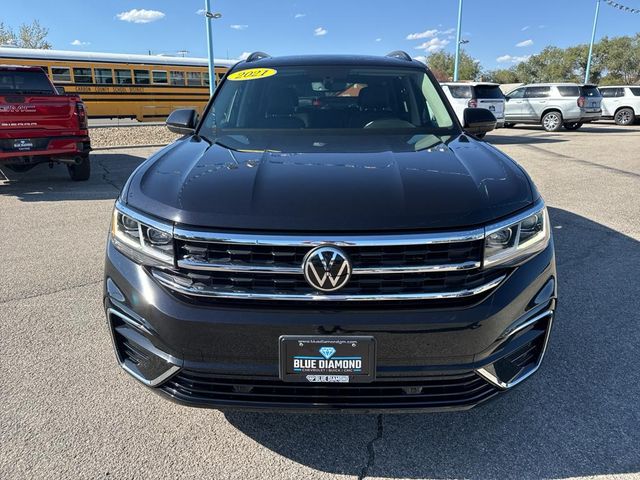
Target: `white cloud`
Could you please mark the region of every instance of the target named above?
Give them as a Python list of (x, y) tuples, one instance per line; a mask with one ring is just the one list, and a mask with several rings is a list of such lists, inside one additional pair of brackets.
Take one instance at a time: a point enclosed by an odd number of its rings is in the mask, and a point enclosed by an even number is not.
[(302, 18), (306, 16), (306, 14), (302, 13), (296, 13), (294, 16), (295, 20), (296, 19)]
[(201, 9), (203, 8), (199, 9), (195, 12), (197, 16), (198, 15), (204, 15), (205, 13), (205, 9)]
[(414, 59), (419, 61), (425, 64), (427, 63), (427, 57), (425, 56), (415, 56)]
[(531, 28), (528, 24), (527, 26), (522, 27), (521, 31), (524, 31), (522, 32), (529, 30)]
[(534, 43), (532, 39), (527, 39), (516, 44), (515, 46), (518, 47), (527, 47), (533, 45)]
[(408, 40), (412, 40), (435, 37), (438, 33), (438, 29), (433, 29), (431, 30), (427, 30), (422, 32), (412, 33), (407, 35), (406, 39)]
[(252, 52), (247, 52), (245, 51), (241, 53), (241, 54), (238, 58), (238, 60), (246, 60), (249, 56), (251, 53)]
[(522, 62), (527, 60), (531, 57), (530, 55), (518, 56), (513, 56), (506, 54), (495, 59), (499, 63), (514, 63), (514, 64)]
[(543, 29), (547, 26), (543, 24), (540, 25), (538, 25), (538, 28)]
[(86, 42), (75, 39), (70, 44), (70, 45), (75, 46), (85, 46), (90, 45), (90, 42)]
[(415, 47), (416, 49), (420, 49), (425, 50), (431, 53), (433, 53), (443, 49), (451, 42), (448, 40), (435, 37)]
[(327, 34), (328, 32), (328, 30), (322, 27), (316, 27), (318, 28), (314, 29), (314, 36), (323, 36)]
[(137, 9), (133, 9), (128, 11), (117, 14), (117, 19), (128, 22), (141, 24), (153, 22), (161, 19), (165, 17), (165, 13), (159, 11), (153, 10)]
[(234, 24), (230, 25), (230, 28), (236, 30), (244, 30), (248, 28), (248, 25), (244, 24)]
[(382, 40), (382, 38), (377, 38), (376, 37), (375, 42), (381, 42)]
[(449, 28), (449, 29), (442, 31), (438, 32), (441, 34), (445, 34), (446, 35), (454, 33), (457, 30), (454, 28)]

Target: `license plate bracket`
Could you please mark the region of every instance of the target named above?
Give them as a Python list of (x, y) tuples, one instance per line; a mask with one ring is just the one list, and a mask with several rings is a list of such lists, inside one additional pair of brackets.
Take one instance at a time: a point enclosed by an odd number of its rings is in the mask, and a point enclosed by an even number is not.
[(375, 380), (376, 358), (376, 345), (375, 338), (371, 336), (298, 336), (286, 335), (279, 337), (280, 379), (286, 382), (325, 383), (367, 383)]

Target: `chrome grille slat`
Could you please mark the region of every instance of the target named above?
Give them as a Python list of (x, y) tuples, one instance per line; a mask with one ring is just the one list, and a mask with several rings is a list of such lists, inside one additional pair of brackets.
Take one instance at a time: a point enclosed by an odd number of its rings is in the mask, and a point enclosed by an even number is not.
[[(473, 297), (497, 287), (509, 272), (481, 270), (484, 245), (484, 229), (441, 233), (353, 236), (292, 235), (288, 236), (222, 233), (198, 230), (193, 231), (175, 227), (177, 269), (154, 269), (153, 274), (163, 286), (186, 296), (229, 299), (348, 302), (357, 301), (412, 301), (455, 299)], [(351, 277), (339, 290), (321, 293), (306, 281), (303, 264), (308, 253), (317, 246), (338, 247), (350, 261)]]

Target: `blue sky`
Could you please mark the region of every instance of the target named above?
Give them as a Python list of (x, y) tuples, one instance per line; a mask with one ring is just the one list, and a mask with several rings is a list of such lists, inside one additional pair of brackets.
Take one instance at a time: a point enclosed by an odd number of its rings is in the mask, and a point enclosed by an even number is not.
[[(276, 55), (296, 53), (349, 53), (382, 54), (401, 48), (416, 56), (439, 50), (454, 51), (457, 10), (457, 0), (322, 0), (212, 0), (214, 11), (222, 12), (223, 18), (214, 21), (215, 57), (238, 58), (245, 52), (260, 50)], [(0, 22), (14, 26), (37, 19), (50, 29), (49, 41), (58, 49), (127, 53), (158, 53), (173, 54), (181, 50), (189, 50), (189, 56), (206, 56), (204, 17), (196, 12), (204, 6), (204, 0), (27, 0), (17, 1), (4, 0)], [(464, 48), (488, 69), (513, 65), (519, 59), (538, 52), (547, 45), (566, 46), (589, 41), (596, 0), (464, 0), (463, 37), (470, 41)], [(640, 15), (625, 13), (602, 2), (597, 37), (632, 34), (640, 30)], [(622, 4), (639, 9), (640, 0), (616, 0)]]

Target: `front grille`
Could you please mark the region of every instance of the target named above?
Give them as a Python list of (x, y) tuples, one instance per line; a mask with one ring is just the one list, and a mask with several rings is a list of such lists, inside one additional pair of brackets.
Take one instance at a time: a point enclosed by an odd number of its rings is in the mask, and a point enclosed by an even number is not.
[(276, 378), (262, 379), (228, 377), (190, 370), (182, 370), (161, 386), (162, 390), (177, 400), (194, 405), (228, 407), (239, 406), (275, 408), (318, 408), (363, 409), (372, 408), (379, 409), (412, 408), (419, 409), (456, 407), (461, 408), (473, 406), (494, 396), (499, 390), (473, 372), (456, 375), (445, 375), (425, 377), (415, 380), (385, 380), (375, 381), (369, 384), (320, 386), (306, 383), (286, 383)]
[[(190, 297), (208, 297), (233, 301), (242, 300), (351, 302), (356, 301), (441, 301), (449, 299), (458, 304), (461, 298), (469, 299), (469, 303), (477, 301), (480, 295), (497, 287), (509, 272), (504, 269), (482, 270), (484, 233), (482, 229), (444, 234), (431, 233), (406, 235), (310, 237), (304, 236), (240, 235), (199, 232), (175, 228), (177, 268), (152, 269), (153, 275), (161, 284), (177, 293)], [(303, 272), (303, 264), (309, 253), (318, 246), (338, 247), (351, 264), (351, 278), (341, 288), (330, 292), (322, 291), (308, 283)]]

